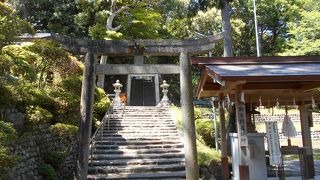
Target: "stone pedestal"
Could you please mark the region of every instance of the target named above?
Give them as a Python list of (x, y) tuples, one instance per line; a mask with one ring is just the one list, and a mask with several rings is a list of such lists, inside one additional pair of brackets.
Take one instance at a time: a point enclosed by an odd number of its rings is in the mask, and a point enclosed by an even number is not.
[[(248, 165), (249, 169), (250, 180), (267, 180), (267, 170), (265, 156), (264, 138), (265, 134), (263, 133), (248, 133), (248, 143), (247, 152), (248, 152), (245, 157), (246, 164)], [(236, 133), (230, 133), (231, 144), (232, 150), (232, 160), (233, 174), (233, 178), (234, 180), (238, 180), (240, 179), (239, 174), (240, 156), (241, 150), (239, 149), (238, 134)]]

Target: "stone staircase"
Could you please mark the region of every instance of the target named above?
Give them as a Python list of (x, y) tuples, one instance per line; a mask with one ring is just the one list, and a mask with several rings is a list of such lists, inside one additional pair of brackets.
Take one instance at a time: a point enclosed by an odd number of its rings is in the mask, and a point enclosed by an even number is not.
[(93, 155), (89, 159), (88, 179), (185, 179), (185, 162), (182, 142), (176, 126), (170, 114), (170, 110), (166, 108), (130, 106), (127, 106), (124, 111), (116, 110), (114, 117), (109, 118), (109, 126), (106, 122), (100, 138), (96, 138), (94, 144)]

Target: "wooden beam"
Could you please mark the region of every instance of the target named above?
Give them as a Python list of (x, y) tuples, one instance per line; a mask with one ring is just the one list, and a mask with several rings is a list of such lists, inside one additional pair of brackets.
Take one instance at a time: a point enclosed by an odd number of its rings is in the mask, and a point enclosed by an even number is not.
[(216, 83), (212, 83), (210, 84), (206, 84), (203, 86), (203, 90), (219, 90), (221, 86), (222, 85), (220, 85)]
[(220, 90), (219, 91), (224, 93), (226, 94), (231, 93), (232, 90), (236, 89), (236, 86), (245, 84), (247, 82), (243, 81), (235, 81), (231, 82), (229, 81), (225, 83), (225, 86), (221, 86)]
[(301, 88), (301, 84), (298, 82), (248, 82), (242, 86), (243, 90), (261, 90), (278, 89), (297, 89)]
[(320, 81), (316, 81), (314, 82), (309, 82), (303, 83), (299, 89), (299, 90), (304, 91), (306, 91), (312, 89), (319, 88), (320, 86)]
[(222, 86), (225, 86), (225, 81), (222, 80), (221, 76), (210, 69), (211, 68), (206, 68), (208, 74), (213, 80), (213, 81), (218, 83)]
[(199, 97), (201, 93), (204, 89), (204, 86), (208, 79), (208, 74), (206, 69), (205, 68), (202, 72), (202, 74), (199, 82), (197, 88), (196, 92), (196, 96), (199, 100)]
[(74, 39), (66, 36), (62, 36), (57, 34), (52, 34), (52, 39), (56, 40), (62, 44), (63, 48), (70, 52), (77, 54), (84, 54), (90, 51), (94, 52), (99, 55), (130, 55), (139, 54), (159, 56), (162, 55), (166, 56), (177, 55), (181, 52), (188, 52), (192, 54), (206, 53), (214, 48), (216, 42), (223, 40), (224, 33), (219, 33), (214, 36), (206, 37), (208, 38), (197, 39), (175, 40), (174, 39), (158, 40), (106, 40), (94, 40)]
[(99, 75), (103, 74), (108, 75), (118, 75), (137, 74), (180, 74), (180, 70), (179, 65), (168, 64), (164, 65), (160, 64), (156, 65), (134, 65), (114, 64), (104, 64), (102, 65), (96, 65), (96, 74)]

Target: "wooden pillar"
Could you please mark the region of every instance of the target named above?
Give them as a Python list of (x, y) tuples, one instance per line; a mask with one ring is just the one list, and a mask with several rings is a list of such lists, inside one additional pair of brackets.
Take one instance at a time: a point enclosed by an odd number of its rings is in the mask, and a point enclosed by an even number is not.
[(310, 126), (309, 122), (311, 122), (312, 118), (312, 113), (308, 113), (306, 109), (306, 106), (302, 105), (299, 105), (300, 116), (301, 130), (302, 137), (303, 147), (307, 148), (306, 151), (307, 166), (309, 178), (313, 178), (315, 175), (314, 163), (312, 145), (312, 141), (311, 137)]
[(86, 55), (84, 72), (83, 73), (83, 77), (81, 97), (81, 103), (80, 108), (81, 118), (79, 132), (79, 145), (78, 149), (77, 170), (77, 179), (82, 180), (87, 179), (88, 163), (89, 150), (89, 146), (91, 134), (92, 121), (93, 113), (94, 91), (95, 85), (95, 55), (92, 53), (87, 53)]
[(221, 147), (221, 161), (222, 179), (225, 180), (229, 180), (229, 170), (227, 154), (227, 137), (225, 123), (225, 113), (223, 105), (224, 97), (223, 93), (222, 95), (221, 93), (219, 96), (219, 104), (220, 102), (219, 109), (220, 121), (220, 125), (221, 141), (220, 139)]
[(243, 103), (244, 97), (244, 93), (242, 98), (241, 96), (242, 96), (241, 92), (242, 86), (240, 85), (236, 87), (235, 99), (236, 113), (237, 133), (238, 134), (239, 150), (240, 157), (239, 158), (240, 161), (239, 166), (239, 170), (240, 180), (248, 180), (250, 179), (249, 174), (249, 170), (248, 166), (246, 162), (247, 149), (248, 143), (247, 137), (246, 116), (246, 111), (244, 101)]
[(180, 77), (181, 95), (181, 99), (182, 115), (183, 123), (184, 131), (183, 129), (184, 143), (185, 154), (186, 170), (186, 180), (199, 180), (199, 168), (197, 159), (196, 140), (195, 126), (194, 113), (193, 101), (192, 88), (191, 67), (189, 58), (189, 54), (185, 52), (180, 52)]
[[(97, 86), (103, 89), (104, 89), (105, 78), (105, 74), (100, 74), (102, 75), (98, 75), (98, 77)], [(100, 63), (101, 65), (106, 64), (107, 58), (107, 56), (101, 56)]]

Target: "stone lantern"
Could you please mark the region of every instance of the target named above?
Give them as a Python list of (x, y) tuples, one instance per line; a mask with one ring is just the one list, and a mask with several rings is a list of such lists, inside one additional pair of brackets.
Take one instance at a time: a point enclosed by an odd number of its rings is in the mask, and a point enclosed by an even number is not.
[(159, 104), (156, 106), (161, 107), (168, 107), (170, 105), (170, 101), (167, 95), (168, 91), (168, 88), (170, 85), (166, 83), (166, 80), (164, 80), (162, 85), (159, 86), (162, 88), (163, 97)]
[(115, 88), (114, 92), (116, 93), (113, 103), (115, 107), (120, 107), (122, 106), (121, 97), (120, 99), (121, 88), (123, 87), (122, 83), (121, 85), (119, 80), (117, 80), (116, 83), (113, 84), (114, 89)]

